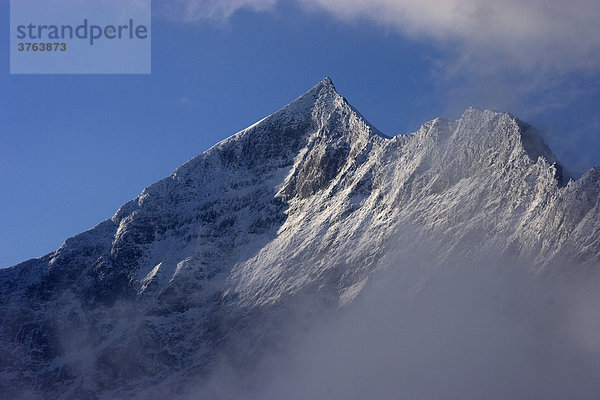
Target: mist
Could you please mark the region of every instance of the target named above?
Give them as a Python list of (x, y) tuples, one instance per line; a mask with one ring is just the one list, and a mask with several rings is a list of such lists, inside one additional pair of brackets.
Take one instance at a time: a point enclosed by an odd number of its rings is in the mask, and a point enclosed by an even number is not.
[[(195, 389), (191, 399), (393, 399), (591, 399), (600, 397), (600, 298), (597, 275), (592, 279), (570, 278), (532, 273), (528, 267), (497, 256), (468, 262), (457, 256), (452, 262), (425, 267), (398, 258), (387, 261), (385, 268), (375, 274), (354, 302), (335, 311), (318, 311), (313, 319), (287, 321), (282, 329), (283, 339), (256, 362), (256, 368), (240, 371), (223, 361), (207, 385)], [(412, 260), (431, 257), (412, 254)], [(578, 267), (570, 265), (562, 267), (567, 271)]]

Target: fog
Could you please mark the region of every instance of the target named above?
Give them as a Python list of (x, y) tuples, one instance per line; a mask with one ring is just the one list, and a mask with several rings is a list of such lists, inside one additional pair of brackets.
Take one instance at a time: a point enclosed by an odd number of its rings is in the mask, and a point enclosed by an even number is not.
[[(293, 305), (249, 313), (249, 319), (234, 324), (236, 332), (230, 331), (232, 340), (223, 348), (209, 374), (196, 377), (174, 373), (165, 381), (135, 387), (140, 399), (311, 399), (600, 399), (600, 281), (597, 267), (569, 264), (549, 266), (546, 271), (533, 270), (532, 264), (515, 261), (485, 249), (483, 257), (457, 248), (453, 256), (436, 254), (434, 250), (441, 241), (407, 238), (421, 236), (407, 228), (401, 239), (393, 244), (358, 296), (351, 303), (322, 305), (312, 289), (292, 300)], [(86, 381), (98, 373), (94, 354), (83, 354), (79, 349), (98, 339), (88, 338), (74, 326), (65, 323), (63, 338), (71, 337), (66, 354), (76, 354), (89, 369), (80, 371)], [(126, 358), (105, 357), (106, 362), (134, 361), (145, 354), (143, 336), (119, 350), (130, 353)], [(116, 318), (126, 324), (141, 324), (132, 305), (125, 304), (110, 311)], [(119, 396), (113, 393), (97, 393), (102, 398), (113, 399)], [(325, 288), (326, 293), (336, 291), (334, 284)], [(130, 372), (125, 362), (121, 367)]]
[(402, 259), (388, 260), (386, 268), (373, 276), (359, 297), (350, 305), (333, 312), (318, 314), (313, 322), (301, 321), (286, 324), (283, 342), (258, 361), (255, 369), (239, 371), (223, 361), (208, 384), (194, 389), (192, 398), (203, 399), (536, 399), (600, 399), (600, 296), (598, 280), (538, 275), (528, 272), (527, 265), (518, 265), (496, 257), (469, 263), (462, 260), (426, 268)]

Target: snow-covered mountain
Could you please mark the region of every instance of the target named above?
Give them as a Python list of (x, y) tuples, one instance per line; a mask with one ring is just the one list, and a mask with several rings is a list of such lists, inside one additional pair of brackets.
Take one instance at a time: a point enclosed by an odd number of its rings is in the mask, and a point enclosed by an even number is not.
[(353, 302), (374, 272), (387, 267), (386, 257), (399, 251), (423, 255), (422, 243), (427, 242), (426, 255), (409, 262), (440, 266), (450, 257), (474, 259), (496, 253), (527, 266), (530, 275), (584, 274), (600, 264), (600, 168), (593, 168), (577, 180), (570, 180), (537, 131), (509, 114), (470, 108), (456, 121), (436, 119), (423, 125), (417, 132), (388, 138), (371, 125), (338, 93), (328, 77), (289, 105), (193, 158), (168, 177), (145, 189), (140, 196), (122, 206), (114, 216), (92, 229), (67, 240), (56, 252), (0, 271), (0, 398), (53, 398), (68, 399), (125, 398), (142, 393), (145, 398), (173, 398), (189, 381), (202, 381), (226, 353), (240, 366), (249, 365), (261, 354), (261, 345), (277, 339), (277, 328), (285, 316), (306, 308), (335, 310)]

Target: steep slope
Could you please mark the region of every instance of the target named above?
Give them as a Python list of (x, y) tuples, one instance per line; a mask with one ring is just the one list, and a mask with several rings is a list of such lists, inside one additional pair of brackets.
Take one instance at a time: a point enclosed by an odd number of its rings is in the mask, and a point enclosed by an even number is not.
[[(337, 93), (328, 77), (291, 104), (192, 159), (167, 178), (151, 186), (94, 229), (67, 240), (57, 251), (0, 272), (1, 347), (0, 354), (0, 398), (115, 398), (146, 390), (146, 397), (158, 396), (210, 372), (218, 356), (235, 353), (237, 363), (251, 363), (265, 342), (276, 336), (281, 318), (308, 301), (319, 309), (351, 303), (372, 274), (385, 265), (385, 256), (401, 247), (408, 252), (426, 238), (433, 245), (419, 263), (437, 266), (450, 256), (478, 257), (494, 252), (528, 262), (533, 273), (566, 272), (563, 263), (577, 261), (577, 269), (593, 268), (600, 260), (600, 168), (592, 169), (579, 180), (564, 182), (562, 169), (537, 132), (511, 115), (469, 108), (458, 121), (434, 120), (422, 126), (416, 133), (389, 138), (377, 131)], [(237, 347), (230, 348), (233, 336)]]

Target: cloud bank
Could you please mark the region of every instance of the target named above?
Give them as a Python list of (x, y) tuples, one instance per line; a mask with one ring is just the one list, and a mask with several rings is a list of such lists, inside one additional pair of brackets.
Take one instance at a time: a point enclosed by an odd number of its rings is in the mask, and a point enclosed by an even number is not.
[(600, 393), (596, 378), (600, 372), (600, 318), (596, 312), (600, 299), (597, 292), (598, 279), (594, 278), (587, 281), (537, 278), (507, 260), (492, 257), (483, 262), (466, 263), (462, 258), (452, 258), (433, 274), (423, 273), (421, 264), (411, 269), (404, 256), (371, 278), (369, 285), (354, 303), (334, 313), (322, 312), (315, 323), (287, 321), (282, 329), (285, 346), (274, 346), (251, 368), (240, 371), (221, 365), (208, 385), (196, 389), (190, 398), (235, 399), (457, 399), (596, 399)]
[(410, 36), (429, 38), (443, 45), (452, 44), (461, 53), (457, 56), (465, 62), (492, 61), (489, 57), (500, 57), (499, 61), (529, 70), (542, 69), (551, 72), (592, 71), (600, 66), (600, 26), (597, 22), (600, 17), (600, 3), (595, 1), (577, 0), (569, 2), (554, 0), (513, 0), (493, 1), (471, 0), (426, 0), (417, 2), (409, 0), (333, 0), (307, 0), (341, 18), (347, 19), (368, 18), (378, 23), (393, 27)]
[[(559, 0), (505, 0), (501, 1), (461, 0), (293, 0), (309, 11), (324, 11), (343, 21), (367, 20), (414, 38), (432, 40), (443, 48), (454, 51), (455, 68), (484, 63), (489, 67), (503, 68), (511, 66), (526, 70), (546, 73), (595, 72), (600, 66), (600, 1), (574, 0), (567, 2)], [(283, 0), (178, 0), (158, 3), (163, 10), (168, 8), (171, 14), (190, 22), (209, 19), (225, 20), (239, 10), (267, 11), (272, 9)]]

